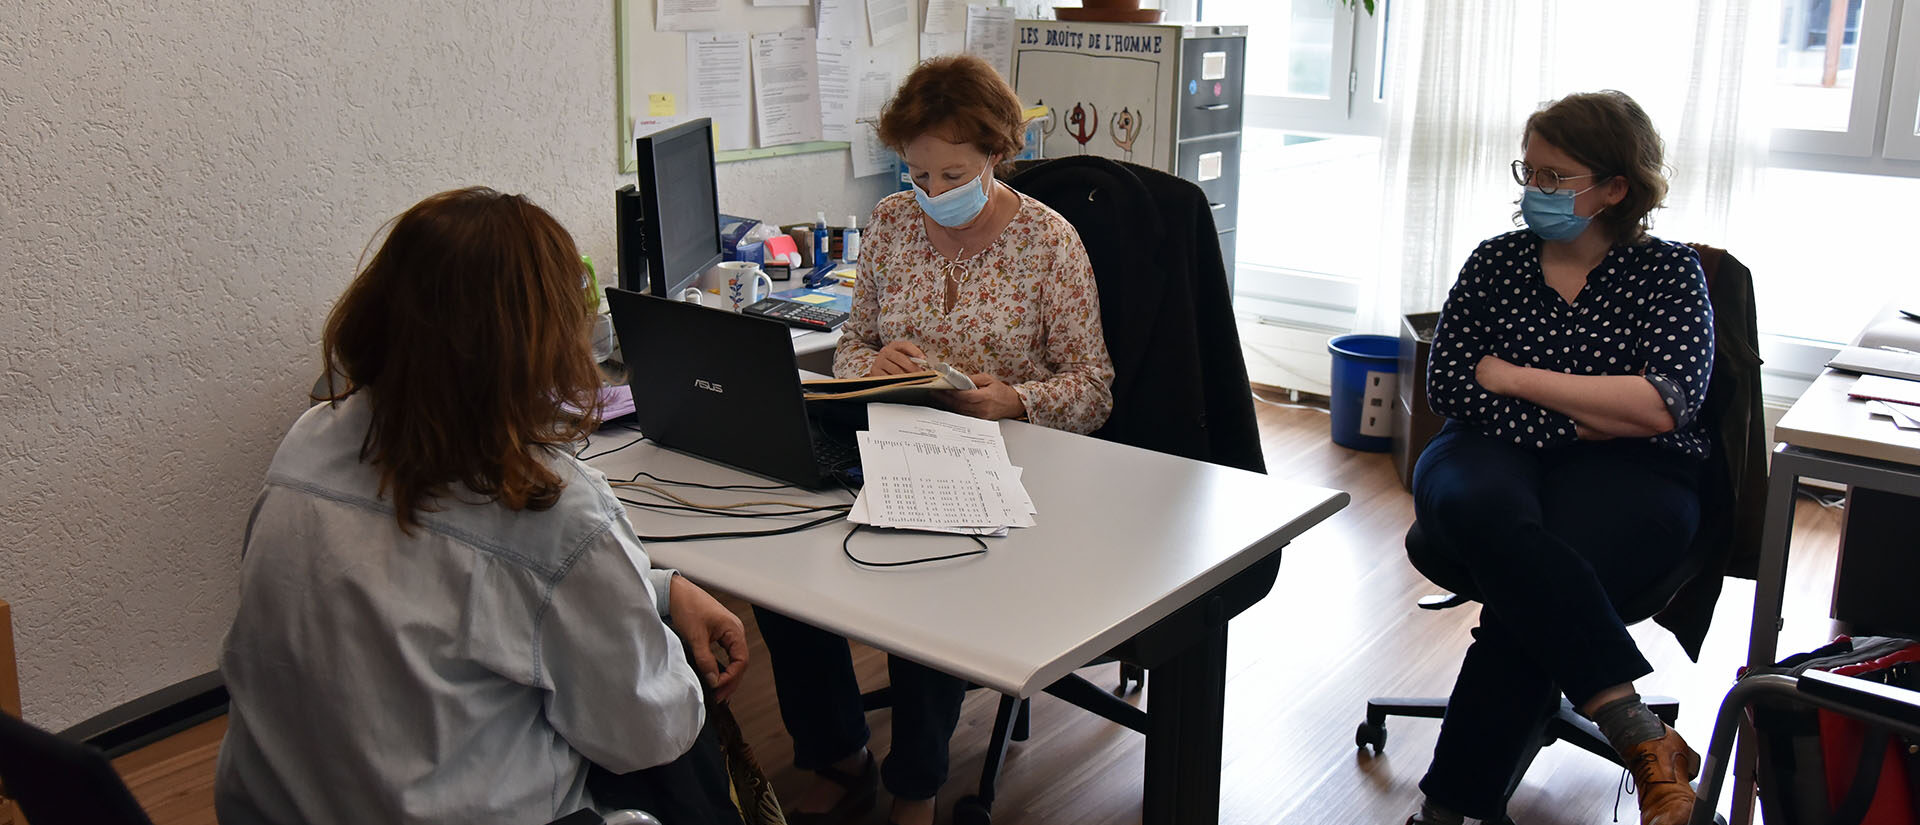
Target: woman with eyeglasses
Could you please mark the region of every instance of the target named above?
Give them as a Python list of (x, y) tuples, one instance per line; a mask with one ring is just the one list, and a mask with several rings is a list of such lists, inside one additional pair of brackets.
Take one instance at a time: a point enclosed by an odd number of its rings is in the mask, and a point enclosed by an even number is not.
[(1447, 825), (1465, 817), (1496, 818), (1536, 722), (1565, 696), (1603, 732), (1634, 776), (1644, 825), (1677, 825), (1691, 815), (1699, 756), (1644, 704), (1632, 683), (1652, 672), (1617, 611), (1667, 581), (1688, 559), (1700, 515), (1699, 487), (1710, 434), (1700, 417), (1714, 356), (1713, 319), (1701, 263), (1690, 247), (1649, 236), (1646, 218), (1666, 194), (1661, 141), (1643, 109), (1623, 93), (1609, 91), (1566, 96), (1531, 115), (1522, 133), (1523, 158), (1512, 164), (1525, 228), (1484, 241), (1469, 257), (1446, 301), (1429, 360), (1428, 402), (1447, 422), (1419, 459), (1414, 476), (1415, 515), (1432, 553), (1467, 570), (1484, 609), (1452, 693), (1414, 825)]
[[(1022, 147), (1021, 106), (1013, 90), (986, 61), (974, 56), (950, 56), (924, 61), (908, 75), (877, 121), (878, 138), (905, 160), (914, 188), (880, 200), (866, 229), (852, 312), (836, 351), (833, 370), (838, 377), (883, 376), (919, 371), (938, 361), (966, 373), (976, 388), (942, 392), (942, 403), (958, 413), (989, 420), (1016, 419), (1070, 432), (1089, 433), (1103, 426), (1112, 410), (1114, 369), (1102, 330), (1097, 287), (1085, 248), (1075, 230), (1059, 213), (995, 180), (995, 167)], [(786, 817), (794, 825), (857, 823), (886, 790), (890, 825), (931, 825), (936, 819), (936, 794), (948, 779), (949, 748), (966, 688), (964, 681), (895, 655), (887, 658), (891, 700), (890, 747), (881, 761), (868, 748), (870, 734), (847, 639), (771, 610), (755, 607), (757, 623), (767, 647), (783, 722), (793, 741), (795, 766), (815, 774)]]

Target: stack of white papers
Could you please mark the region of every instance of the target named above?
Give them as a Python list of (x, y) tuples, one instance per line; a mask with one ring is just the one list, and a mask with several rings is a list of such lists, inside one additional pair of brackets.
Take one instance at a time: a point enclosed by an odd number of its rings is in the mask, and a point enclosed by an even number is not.
[(1849, 390), (1849, 396), (1866, 400), (1870, 414), (1889, 417), (1898, 428), (1911, 430), (1920, 429), (1920, 381), (1905, 380), (1877, 375), (1862, 375)]
[(973, 535), (1004, 536), (1010, 527), (1033, 527), (1036, 510), (1021, 481), (1021, 469), (1011, 465), (998, 423), (923, 407), (888, 404), (868, 404), (869, 429), (857, 434), (864, 484), (847, 518), (852, 522), (878, 527), (910, 529)]

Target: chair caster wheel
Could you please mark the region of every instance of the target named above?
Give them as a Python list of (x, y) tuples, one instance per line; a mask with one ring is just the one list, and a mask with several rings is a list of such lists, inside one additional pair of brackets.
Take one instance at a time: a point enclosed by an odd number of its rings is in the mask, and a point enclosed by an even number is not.
[(1384, 725), (1377, 725), (1364, 721), (1356, 728), (1355, 739), (1356, 747), (1364, 750), (1371, 746), (1375, 755), (1384, 753), (1388, 733)]
[(959, 799), (954, 805), (952, 820), (956, 825), (991, 825), (991, 814), (988, 804), (977, 796), (969, 795)]

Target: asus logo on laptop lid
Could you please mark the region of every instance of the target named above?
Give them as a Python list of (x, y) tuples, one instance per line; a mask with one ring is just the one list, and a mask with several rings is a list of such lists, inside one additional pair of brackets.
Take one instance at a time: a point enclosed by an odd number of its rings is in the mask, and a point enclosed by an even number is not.
[(723, 385), (717, 383), (711, 382), (705, 379), (695, 379), (694, 384), (695, 388), (705, 390), (716, 393), (724, 393)]

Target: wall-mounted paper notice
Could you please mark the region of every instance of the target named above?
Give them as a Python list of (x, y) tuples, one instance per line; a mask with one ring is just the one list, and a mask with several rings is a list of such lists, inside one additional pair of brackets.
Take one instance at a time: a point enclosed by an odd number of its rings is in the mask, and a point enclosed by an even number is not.
[(751, 131), (753, 120), (751, 108), (748, 37), (745, 33), (700, 32), (687, 34), (686, 61), (687, 94), (685, 110), (688, 115), (712, 118), (718, 149), (726, 151), (752, 148)]
[(853, 40), (862, 37), (862, 12), (860, 0), (816, 0), (815, 28), (818, 39)]
[(960, 33), (964, 32), (966, 3), (962, 0), (927, 0), (922, 28), (923, 33), (939, 34)]
[(817, 62), (814, 30), (810, 28), (786, 32), (752, 35), (752, 72), (759, 147), (767, 147), (822, 139)]
[(850, 150), (854, 177), (863, 177), (892, 172), (897, 168), (896, 155), (880, 141), (872, 124), (858, 122), (855, 126)]
[(893, 94), (895, 84), (893, 72), (881, 67), (877, 60), (868, 57), (860, 73), (858, 84), (857, 119), (869, 121), (876, 120), (879, 116), (881, 109)]
[(920, 38), (920, 60), (926, 60), (941, 56), (964, 53), (965, 49), (965, 33), (956, 31), (949, 33), (921, 33)]
[(870, 31), (871, 41), (874, 46), (881, 46), (892, 42), (898, 38), (911, 33), (912, 23), (909, 0), (866, 0), (866, 10)]
[(984, 58), (1004, 79), (1011, 80), (1011, 66), (1014, 30), (1014, 9), (1010, 7), (992, 7), (969, 5), (966, 9), (965, 49), (967, 53)]
[(656, 31), (696, 31), (715, 29), (721, 22), (721, 0), (656, 0)]
[(820, 38), (815, 41), (818, 69), (822, 139), (830, 141), (850, 141), (854, 124), (855, 107), (853, 73), (858, 56), (853, 40)]
[(753, 0), (752, 5), (756, 7), (804, 7), (809, 5), (810, 0)]

